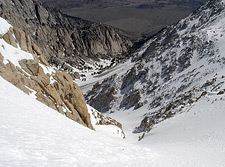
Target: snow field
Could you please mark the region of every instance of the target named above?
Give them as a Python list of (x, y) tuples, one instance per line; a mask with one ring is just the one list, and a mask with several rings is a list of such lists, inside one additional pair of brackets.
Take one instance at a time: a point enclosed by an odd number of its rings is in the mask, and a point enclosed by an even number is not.
[(90, 166), (138, 166), (142, 164), (145, 166), (149, 166), (154, 158), (158, 155), (150, 151), (139, 146), (126, 143), (121, 139), (111, 138), (86, 128), (63, 116), (54, 110), (37, 101), (24, 93), (0, 77), (0, 102), (1, 111), (0, 114), (0, 166), (8, 167), (11, 166), (15, 167), (20, 166), (29, 166), (33, 167), (38, 166)]
[(0, 77), (0, 105), (1, 109), (0, 116), (0, 166), (8, 167), (9, 166), (30, 166), (32, 167), (39, 166), (127, 166), (135, 167), (142, 166), (165, 167), (163, 166), (174, 167), (193, 167), (212, 167), (210, 166), (222, 167), (225, 162), (225, 123), (224, 125), (225, 114), (224, 110), (225, 106), (225, 95), (219, 95), (211, 94), (201, 100), (187, 112), (167, 120), (155, 126), (150, 133), (146, 134), (144, 139), (139, 142), (132, 141), (128, 139), (112, 138), (84, 127), (69, 119), (63, 116), (54, 110), (37, 101), (24, 93)]

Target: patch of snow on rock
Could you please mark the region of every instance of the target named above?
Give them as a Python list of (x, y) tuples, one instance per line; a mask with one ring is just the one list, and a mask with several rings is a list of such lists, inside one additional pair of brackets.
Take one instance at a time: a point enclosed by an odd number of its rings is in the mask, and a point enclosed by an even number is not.
[(10, 27), (12, 27), (6, 20), (1, 17), (0, 18), (0, 26), (1, 24), (0, 29), (0, 35), (3, 35), (8, 32)]

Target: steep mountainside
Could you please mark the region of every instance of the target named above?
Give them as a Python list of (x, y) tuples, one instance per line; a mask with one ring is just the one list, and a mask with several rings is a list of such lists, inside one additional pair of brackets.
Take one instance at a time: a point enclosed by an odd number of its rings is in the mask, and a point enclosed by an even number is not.
[(48, 63), (45, 59), (39, 48), (35, 43), (31, 41), (29, 37), (25, 32), (18, 28), (13, 27), (5, 20), (0, 17), (0, 23), (2, 27), (0, 29), (0, 76), (19, 88), (26, 93), (34, 96), (38, 100), (45, 104), (70, 118), (79, 123), (93, 129), (87, 107), (82, 93), (78, 85), (73, 82), (72, 78), (69, 74), (55, 70), (50, 67)]
[[(123, 132), (121, 123), (100, 113), (90, 106), (86, 104), (82, 93), (78, 85), (74, 83), (72, 77), (65, 72), (61, 72), (50, 66), (40, 48), (25, 31), (11, 25), (4, 19), (0, 17), (0, 162), (0, 166), (20, 167), (29, 166), (35, 167), (46, 166), (58, 166), (113, 167), (117, 166), (142, 167), (210, 167), (214, 166), (221, 167), (225, 164), (225, 76), (225, 51), (224, 47), (225, 41), (225, 0), (215, 0), (207, 3), (187, 18), (181, 21), (176, 25), (168, 27), (149, 41), (135, 54), (133, 59), (120, 64), (96, 76), (92, 76), (93, 80), (82, 83), (91, 83), (87, 87), (109, 75), (111, 77), (104, 80), (102, 84), (97, 83), (87, 97), (91, 103), (102, 111), (114, 111), (111, 115), (118, 117), (125, 126), (125, 132), (143, 132), (142, 134), (136, 133), (126, 133), (126, 138)], [(143, 120), (140, 126), (133, 130), (142, 118)], [(67, 119), (63, 114), (72, 119)], [(174, 118), (164, 120), (170, 117)]]
[[(79, 166), (91, 167), (95, 166), (102, 167), (106, 167), (124, 166), (135, 167), (139, 166), (144, 167), (194, 167), (211, 167), (213, 166), (220, 167), (224, 166), (225, 160), (225, 131), (224, 124), (225, 114), (224, 110), (225, 106), (225, 95), (219, 95), (214, 94), (202, 99), (188, 112), (177, 116), (161, 123), (154, 128), (150, 134), (146, 134), (145, 138), (139, 142), (136, 141), (129, 144), (129, 139), (122, 139), (110, 137), (102, 134), (98, 131), (92, 131), (64, 117), (50, 108), (35, 100), (18, 89), (0, 77), (0, 106), (1, 110), (0, 115), (0, 166), (6, 167), (11, 166), (21, 167), (28, 166), (36, 167), (45, 166), (62, 166), (66, 167), (73, 166)], [(104, 128), (105, 132), (109, 133), (109, 129)]]
[[(143, 150), (143, 148), (133, 144), (125, 143), (123, 139), (113, 137), (101, 134), (101, 131), (93, 131), (78, 124), (64, 117), (60, 114), (55, 112), (54, 110), (35, 100), (18, 89), (0, 77), (0, 109), (1, 107), (0, 118), (0, 166), (15, 166), (19, 167), (30, 166), (36, 167), (41, 166), (85, 166), (89, 167), (97, 165), (101, 167), (108, 166), (112, 167), (129, 163), (129, 165), (136, 166), (143, 163), (143, 158), (146, 154), (151, 157), (154, 156), (154, 152), (149, 152), (149, 149)], [(102, 130), (103, 130), (109, 134), (111, 129), (105, 126)], [(151, 160), (146, 164), (150, 165)], [(32, 105), (32, 109), (28, 107)]]
[(9, 21), (12, 25), (20, 28), (27, 33), (34, 42), (40, 47), (42, 51), (46, 56), (49, 63), (61, 67), (73, 74), (73, 67), (84, 69), (92, 68), (90, 64), (95, 65), (99, 68), (101, 68), (98, 62), (102, 59), (108, 59), (108, 60), (124, 58), (131, 47), (132, 43), (125, 35), (126, 33), (108, 26), (83, 20), (63, 14), (59, 11), (53, 10), (43, 7), (41, 2), (38, 0), (0, 0), (0, 16)]
[[(76, 83), (74, 83), (72, 78), (69, 74), (53, 69), (46, 60), (40, 49), (29, 37), (25, 32), (18, 28), (12, 27), (7, 21), (0, 17), (0, 76), (8, 81), (29, 95), (50, 107), (65, 115), (69, 118), (79, 123), (92, 129), (101, 130), (98, 125), (104, 125), (106, 130), (110, 133), (116, 134), (125, 139), (125, 135), (123, 132), (121, 124), (115, 120), (109, 117), (105, 117), (100, 113), (89, 106), (87, 107), (86, 103), (80, 88)], [(32, 110), (32, 106), (28, 105), (28, 109)]]
[(161, 29), (167, 26), (176, 22), (190, 14), (194, 10), (207, 0), (63, 0), (41, 0), (45, 6), (48, 6), (59, 9), (68, 14), (74, 16), (96, 22), (99, 22), (116, 27), (123, 30), (134, 33), (138, 36), (147, 37), (156, 33)]
[[(224, 48), (225, 40), (224, 36), (225, 28), (225, 12), (224, 1), (218, 0), (211, 0), (202, 6), (185, 19), (181, 20), (178, 24), (167, 27), (150, 40), (141, 48), (139, 52), (134, 55), (133, 61), (137, 62), (131, 69), (127, 71), (125, 75), (113, 76), (104, 80), (101, 84), (96, 84), (86, 97), (88, 103), (97, 109), (102, 112), (112, 112), (126, 110), (135, 110), (140, 111), (147, 108), (148, 112), (141, 116), (143, 120), (140, 126), (133, 131), (135, 132), (149, 131), (153, 125), (165, 119), (173, 116), (177, 113), (188, 110), (188, 107), (191, 107), (200, 99), (211, 92), (218, 94), (224, 94), (223, 85), (225, 81), (224, 73), (223, 69), (225, 64), (225, 52)], [(104, 101), (104, 105), (99, 104), (100, 101)]]

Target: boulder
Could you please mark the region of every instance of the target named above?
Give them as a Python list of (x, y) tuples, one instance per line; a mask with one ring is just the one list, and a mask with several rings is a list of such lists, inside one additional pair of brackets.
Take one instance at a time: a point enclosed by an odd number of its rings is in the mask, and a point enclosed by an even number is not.
[(10, 62), (6, 64), (6, 65), (1, 62), (0, 63), (0, 76), (4, 77), (3, 78), (11, 83), (23, 91), (28, 94), (32, 92), (27, 88), (25, 86), (22, 81), (23, 77), (17, 73), (17, 71), (14, 65)]
[(45, 74), (43, 68), (41, 67), (39, 67), (39, 70), (37, 75), (37, 79), (41, 81), (45, 87), (50, 84), (50, 75), (49, 74)]
[(40, 62), (44, 65), (49, 67), (50, 66), (45, 57), (45, 55), (41, 54), (39, 56)]
[(36, 55), (42, 55), (42, 52), (38, 46), (33, 42), (32, 41), (32, 46), (33, 50), (38, 54)]
[(26, 40), (27, 44), (26, 42), (27, 46), (27, 51), (33, 54), (33, 52), (31, 40), (29, 35), (26, 35)]
[(74, 72), (73, 77), (76, 79), (80, 79), (80, 74), (78, 72)]
[(19, 43), (20, 47), (23, 51), (27, 51), (27, 45), (26, 36), (25, 32), (20, 29), (16, 27), (13, 28), (14, 32), (16, 38)]
[(11, 26), (9, 30), (3, 37), (3, 39), (8, 43), (13, 46), (17, 48), (17, 44), (15, 38), (13, 36), (13, 30)]
[(22, 69), (28, 73), (29, 74), (35, 76), (37, 76), (39, 71), (39, 63), (38, 58), (33, 59), (35, 60), (28, 60), (24, 59), (19, 61), (19, 63)]

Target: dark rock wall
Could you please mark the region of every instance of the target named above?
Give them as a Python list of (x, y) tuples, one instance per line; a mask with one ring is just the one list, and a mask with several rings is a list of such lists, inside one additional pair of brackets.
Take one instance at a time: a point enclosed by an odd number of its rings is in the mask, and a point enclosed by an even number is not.
[(85, 62), (88, 61), (90, 62), (99, 60), (99, 58), (108, 59), (116, 57), (117, 58), (123, 58), (125, 53), (127, 53), (132, 45), (132, 42), (126, 37), (118, 33), (118, 31), (108, 26), (83, 20), (79, 18), (72, 17), (55, 10), (43, 7), (41, 2), (38, 0), (0, 0), (0, 16), (9, 21), (12, 25), (20, 28), (30, 35), (31, 39), (40, 47), (50, 63), (61, 67), (65, 63), (67, 63), (74, 67), (85, 68)]

